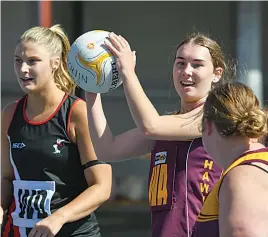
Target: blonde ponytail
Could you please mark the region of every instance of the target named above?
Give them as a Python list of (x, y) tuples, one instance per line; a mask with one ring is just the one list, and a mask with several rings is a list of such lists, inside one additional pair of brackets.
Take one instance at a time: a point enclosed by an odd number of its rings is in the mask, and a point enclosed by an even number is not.
[(49, 29), (57, 35), (60, 39), (62, 44), (61, 57), (61, 62), (59, 67), (55, 72), (55, 81), (59, 88), (66, 92), (73, 93), (74, 93), (75, 88), (76, 86), (74, 82), (71, 78), (68, 72), (67, 63), (67, 55), (69, 51), (70, 47), (70, 43), (68, 38), (62, 27), (58, 24), (56, 24), (49, 28)]

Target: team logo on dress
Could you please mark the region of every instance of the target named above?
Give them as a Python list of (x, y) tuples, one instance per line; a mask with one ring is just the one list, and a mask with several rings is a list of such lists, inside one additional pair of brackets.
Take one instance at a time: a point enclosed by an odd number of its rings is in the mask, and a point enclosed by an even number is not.
[(155, 154), (155, 165), (161, 164), (165, 164), (166, 163), (167, 155), (167, 151), (162, 151), (164, 152), (159, 152)]
[(64, 148), (65, 147), (64, 142), (67, 142), (63, 139), (57, 139), (55, 144), (53, 146), (54, 150), (53, 154), (55, 154), (59, 156), (61, 155), (61, 152)]

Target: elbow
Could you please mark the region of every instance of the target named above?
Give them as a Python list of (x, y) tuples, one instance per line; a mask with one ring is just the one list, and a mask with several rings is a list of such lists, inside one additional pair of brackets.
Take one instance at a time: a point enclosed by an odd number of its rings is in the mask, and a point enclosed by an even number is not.
[(99, 183), (99, 199), (101, 203), (107, 202), (106, 201), (110, 198), (112, 190), (112, 169), (110, 165), (106, 171), (106, 177), (100, 182)]
[(109, 199), (111, 195), (111, 185), (110, 187), (102, 185), (100, 185), (100, 188), (101, 192), (99, 196), (99, 198), (100, 204), (104, 203), (109, 200)]
[(111, 189), (107, 190), (107, 191), (103, 198), (103, 202), (105, 202), (109, 200), (111, 196)]
[(153, 139), (157, 134), (157, 126), (154, 124), (152, 123), (148, 125), (144, 125), (141, 127), (141, 131), (144, 136), (149, 139)]

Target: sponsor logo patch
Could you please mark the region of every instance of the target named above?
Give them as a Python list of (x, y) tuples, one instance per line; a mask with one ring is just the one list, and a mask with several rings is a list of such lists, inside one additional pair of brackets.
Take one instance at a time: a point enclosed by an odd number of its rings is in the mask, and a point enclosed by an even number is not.
[(165, 164), (167, 160), (167, 151), (162, 151), (164, 152), (159, 152), (155, 154), (155, 165), (161, 164)]
[(12, 143), (12, 149), (21, 149), (25, 147), (25, 144), (23, 143)]

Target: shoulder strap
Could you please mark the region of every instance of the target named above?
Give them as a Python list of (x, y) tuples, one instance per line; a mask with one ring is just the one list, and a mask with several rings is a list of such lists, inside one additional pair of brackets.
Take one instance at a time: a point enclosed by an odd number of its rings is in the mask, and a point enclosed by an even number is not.
[(59, 111), (60, 115), (59, 114), (61, 122), (64, 127), (67, 134), (66, 133), (67, 137), (69, 134), (69, 130), (70, 120), (72, 112), (73, 109), (76, 103), (80, 100), (83, 100), (77, 97), (72, 95), (66, 94), (66, 98)]
[(262, 170), (267, 173), (268, 173), (268, 165), (266, 169), (263, 167), (259, 165), (255, 162), (253, 163), (245, 163), (240, 165), (248, 165), (256, 167)]
[(7, 128), (7, 134), (9, 130), (9, 129), (11, 126), (13, 122), (14, 121), (18, 119), (23, 119), (23, 108), (25, 99), (27, 95), (24, 96), (18, 100), (17, 99), (16, 104), (13, 111), (12, 115), (11, 115), (9, 124)]

